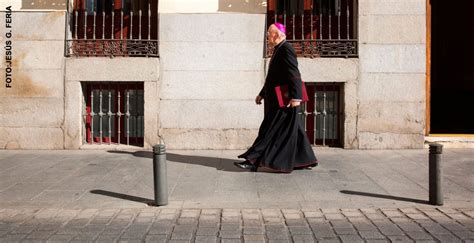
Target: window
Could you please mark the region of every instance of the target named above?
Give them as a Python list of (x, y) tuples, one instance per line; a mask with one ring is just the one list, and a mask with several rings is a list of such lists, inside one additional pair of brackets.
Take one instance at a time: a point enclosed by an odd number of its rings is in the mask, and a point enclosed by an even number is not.
[[(279, 22), (285, 25), (287, 30), (287, 41), (293, 45), (298, 56), (307, 57), (357, 57), (357, 0), (268, 0), (267, 11), (267, 28), (275, 22)], [(266, 55), (271, 56), (273, 49), (267, 48)]]
[(142, 82), (83, 82), (83, 89), (84, 98), (83, 121), (83, 138), (85, 144), (122, 144), (139, 146), (143, 146), (144, 128), (144, 91)]
[(68, 33), (66, 55), (69, 56), (145, 56), (158, 57), (158, 0), (69, 0), (73, 4), (68, 4)]
[(342, 121), (343, 113), (343, 106), (341, 91), (343, 86), (338, 83), (306, 83), (309, 100), (307, 103), (303, 103), (301, 117), (309, 139), (314, 145), (329, 146), (342, 146), (341, 140), (343, 127)]

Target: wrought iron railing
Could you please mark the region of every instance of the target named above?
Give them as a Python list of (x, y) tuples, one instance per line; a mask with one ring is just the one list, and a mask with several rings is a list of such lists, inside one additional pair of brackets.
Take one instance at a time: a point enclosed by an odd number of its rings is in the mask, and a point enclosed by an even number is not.
[(66, 43), (65, 52), (66, 56), (141, 56), (158, 57), (158, 0), (68, 0), (67, 15)]
[[(292, 44), (298, 56), (311, 58), (320, 57), (358, 57), (357, 12), (358, 0), (268, 0), (267, 4), (267, 29), (272, 23), (279, 22), (286, 26), (287, 34), (287, 41)], [(265, 52), (267, 57), (271, 56), (274, 48), (269, 48), (267, 43)]]
[(303, 104), (300, 113), (304, 127), (309, 139), (314, 145), (329, 146), (342, 146), (341, 139), (341, 135), (343, 128), (342, 120), (343, 114), (343, 104), (341, 94), (342, 85), (338, 83), (315, 83), (317, 84), (306, 83), (309, 97), (309, 101)]

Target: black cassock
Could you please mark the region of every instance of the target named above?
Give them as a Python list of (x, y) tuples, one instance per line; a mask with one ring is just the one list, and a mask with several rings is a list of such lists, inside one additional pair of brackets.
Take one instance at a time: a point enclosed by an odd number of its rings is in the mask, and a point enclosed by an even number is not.
[(282, 172), (292, 172), (293, 169), (314, 165), (318, 163), (308, 138), (301, 123), (301, 117), (298, 113), (302, 111), (300, 106), (292, 108), (288, 107), (280, 108), (278, 102), (275, 90), (275, 86), (288, 85), (289, 95), (290, 99), (302, 99), (302, 82), (294, 49), (288, 42), (284, 41), (275, 46), (274, 53), (270, 61), (269, 68), (265, 83), (259, 95), (264, 98), (264, 118), (260, 127), (257, 138), (251, 147), (244, 153), (238, 156), (258, 165)]

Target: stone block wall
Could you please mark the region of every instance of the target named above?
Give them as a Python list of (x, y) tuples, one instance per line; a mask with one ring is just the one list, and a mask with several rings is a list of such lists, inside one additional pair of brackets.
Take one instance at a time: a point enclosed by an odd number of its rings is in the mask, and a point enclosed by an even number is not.
[(357, 135), (360, 149), (412, 148), (422, 148), (424, 142), (425, 110), (426, 95), (425, 90), (426, 56), (426, 23), (425, 0), (359, 0), (359, 28), (360, 72), (358, 84), (358, 101)]
[(241, 149), (249, 145), (255, 137), (258, 128), (263, 117), (263, 106), (258, 107), (254, 104), (254, 100), (264, 82), (264, 68), (263, 47), (265, 16), (261, 14), (229, 13), (224, 14), (214, 13), (203, 13), (199, 14), (160, 14), (160, 58), (162, 65), (161, 87), (160, 92), (161, 102), (159, 114), (160, 132), (170, 148), (189, 149)]
[[(0, 66), (2, 81), (0, 92), (0, 149), (63, 149), (63, 137), (64, 99), (64, 11), (52, 12), (19, 12), (15, 11), (10, 14), (12, 19), (11, 29), (5, 29), (6, 12), (0, 12), (0, 29), (0, 45), (1, 49), (0, 56), (1, 61)], [(6, 70), (5, 49), (6, 42), (4, 32), (12, 30), (11, 44), (12, 48), (12, 71), (13, 80), (10, 88), (5, 88), (5, 74)]]

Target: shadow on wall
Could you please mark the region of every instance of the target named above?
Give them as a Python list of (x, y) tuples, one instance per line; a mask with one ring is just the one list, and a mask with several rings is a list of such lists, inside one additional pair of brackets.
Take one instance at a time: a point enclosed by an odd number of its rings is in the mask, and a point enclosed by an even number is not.
[(221, 12), (228, 12), (249, 13), (262, 13), (260, 14), (266, 13), (267, 9), (267, 1), (265, 0), (219, 0), (218, 11)]
[(66, 0), (22, 0), (22, 5), (21, 9), (48, 9), (61, 10), (65, 10), (66, 8)]

